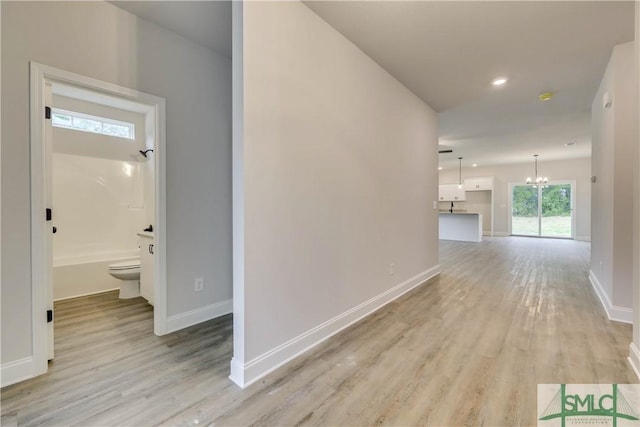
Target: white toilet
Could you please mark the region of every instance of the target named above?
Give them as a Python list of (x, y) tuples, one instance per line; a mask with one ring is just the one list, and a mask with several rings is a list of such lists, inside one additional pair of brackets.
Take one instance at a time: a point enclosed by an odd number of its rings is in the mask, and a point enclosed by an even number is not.
[(138, 259), (128, 261), (115, 263), (108, 266), (108, 273), (115, 278), (122, 281), (120, 288), (119, 297), (121, 299), (127, 299), (140, 296), (140, 260)]

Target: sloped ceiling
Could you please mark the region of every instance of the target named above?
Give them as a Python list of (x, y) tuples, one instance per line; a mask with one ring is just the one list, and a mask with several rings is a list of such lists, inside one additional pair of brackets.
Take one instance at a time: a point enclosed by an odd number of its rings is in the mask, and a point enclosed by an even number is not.
[(231, 3), (227, 1), (133, 1), (125, 0), (108, 2), (133, 14), (172, 31), (223, 55), (231, 58)]

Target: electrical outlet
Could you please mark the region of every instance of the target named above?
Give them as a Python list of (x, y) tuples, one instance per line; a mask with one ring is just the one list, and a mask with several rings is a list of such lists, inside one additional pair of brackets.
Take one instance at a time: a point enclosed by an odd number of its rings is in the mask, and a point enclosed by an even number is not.
[(204, 284), (204, 279), (201, 277), (194, 279), (194, 290), (195, 292), (199, 292), (203, 290)]
[(394, 263), (390, 263), (389, 266), (389, 275), (394, 275), (395, 271), (395, 265)]

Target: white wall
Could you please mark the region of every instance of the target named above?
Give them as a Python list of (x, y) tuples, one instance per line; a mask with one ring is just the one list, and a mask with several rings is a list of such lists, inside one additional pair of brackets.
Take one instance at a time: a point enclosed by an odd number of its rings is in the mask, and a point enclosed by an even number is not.
[[(637, 109), (635, 95), (633, 43), (631, 42), (615, 47), (600, 86), (594, 98), (592, 106), (592, 137), (593, 141), (592, 172), (597, 180), (593, 187), (591, 265), (590, 277), (610, 318), (631, 322), (633, 261), (633, 180), (634, 160), (637, 155)], [(605, 108), (602, 103), (606, 93), (612, 102), (611, 108)]]
[[(166, 99), (167, 131), (167, 263), (168, 315), (177, 315), (231, 299), (231, 60), (104, 2), (4, 2), (0, 4), (2, 11), (2, 268), (1, 294), (2, 298), (2, 364), (31, 357), (31, 343), (29, 152), (29, 60), (146, 92)], [(205, 277), (205, 291), (195, 294), (193, 289), (194, 277)]]
[[(576, 180), (576, 188), (574, 213), (576, 217), (576, 239), (585, 240), (590, 240), (591, 214), (591, 206), (590, 159), (586, 158), (557, 161), (539, 161), (539, 173), (548, 177), (550, 181)], [(462, 178), (483, 177), (494, 176), (494, 233), (499, 236), (508, 234), (509, 220), (509, 196), (508, 183), (524, 183), (526, 177), (533, 175), (533, 153), (530, 161), (518, 164), (491, 166), (462, 169)], [(454, 207), (462, 209), (466, 207), (468, 211), (476, 211), (482, 208), (485, 216), (487, 209), (478, 198), (485, 197), (485, 204), (488, 200), (487, 195), (479, 196), (470, 191), (467, 196), (471, 195), (470, 202), (456, 202)], [(440, 170), (439, 178), (441, 184), (458, 183), (458, 169)], [(448, 208), (446, 204), (440, 203), (442, 209)], [(487, 230), (486, 223), (483, 230)]]
[(233, 118), (244, 125), (234, 137), (234, 150), (238, 149), (237, 164), (243, 163), (245, 173), (234, 184), (234, 195), (244, 207), (244, 217), (240, 208), (233, 216), (243, 224), (236, 229), (235, 255), (244, 262), (235, 273), (234, 294), (244, 312), (234, 311), (234, 355), (231, 378), (243, 386), (388, 300), (438, 271), (437, 211), (431, 206), (437, 199), (437, 128), (435, 112), (301, 2), (244, 2), (242, 23), (234, 13), (236, 31), (241, 24), (244, 52), (234, 51), (236, 78), (243, 79), (243, 109)]

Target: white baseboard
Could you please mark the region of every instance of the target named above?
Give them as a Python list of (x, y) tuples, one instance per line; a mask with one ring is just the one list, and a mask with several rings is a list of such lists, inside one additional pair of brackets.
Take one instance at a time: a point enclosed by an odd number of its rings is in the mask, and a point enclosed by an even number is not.
[(34, 361), (32, 356), (25, 358), (10, 362), (1, 365), (0, 370), (0, 386), (3, 387), (23, 381), (35, 377)]
[(498, 232), (494, 231), (494, 237), (507, 237), (510, 235), (506, 232)]
[(591, 240), (590, 236), (576, 236), (575, 235), (574, 240), (579, 241), (590, 242)]
[(240, 387), (245, 388), (257, 381), (271, 372), (353, 324), (414, 288), (440, 273), (440, 265), (436, 266), (417, 275), (339, 315), (276, 347), (246, 363), (232, 359), (231, 364), (231, 374), (229, 378)]
[(85, 293), (77, 295), (65, 297), (54, 299), (54, 302), (61, 301), (83, 297), (94, 295), (96, 295), (108, 292), (117, 291), (120, 289), (118, 288), (111, 288), (113, 289), (100, 290), (100, 291)]
[(169, 316), (167, 320), (167, 333), (173, 332), (228, 314), (233, 312), (233, 302), (231, 298), (220, 302), (175, 315)]
[(640, 380), (640, 351), (636, 345), (632, 342), (630, 345), (630, 350), (628, 360), (631, 366), (639, 380)]
[[(229, 378), (236, 384), (242, 388), (246, 388), (249, 384), (245, 379), (245, 370), (243, 364), (234, 358), (232, 358), (230, 365), (230, 373)], [(256, 378), (250, 383), (253, 383), (260, 378)]]
[(609, 320), (632, 324), (633, 322), (633, 312), (631, 308), (617, 306), (613, 305), (601, 284), (591, 269), (589, 272), (589, 280), (606, 312), (607, 316)]

